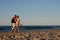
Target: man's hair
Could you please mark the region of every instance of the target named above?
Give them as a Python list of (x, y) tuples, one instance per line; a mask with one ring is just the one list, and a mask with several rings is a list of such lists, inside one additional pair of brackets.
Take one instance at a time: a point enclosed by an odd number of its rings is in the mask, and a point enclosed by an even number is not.
[(13, 15), (16, 16), (18, 15)]

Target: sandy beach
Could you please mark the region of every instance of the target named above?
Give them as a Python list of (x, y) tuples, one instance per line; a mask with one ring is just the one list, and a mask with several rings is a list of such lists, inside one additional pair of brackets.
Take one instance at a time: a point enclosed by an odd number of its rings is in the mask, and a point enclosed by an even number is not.
[(15, 32), (0, 32), (0, 40), (60, 40), (60, 30), (34, 30), (30, 31), (22, 31), (17, 33)]

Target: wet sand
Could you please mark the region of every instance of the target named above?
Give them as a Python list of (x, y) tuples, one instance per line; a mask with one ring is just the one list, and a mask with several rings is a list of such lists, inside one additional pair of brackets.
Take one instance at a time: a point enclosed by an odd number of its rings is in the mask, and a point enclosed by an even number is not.
[(15, 32), (0, 32), (0, 40), (60, 40), (60, 30), (35, 30), (33, 31), (32, 29), (31, 31), (27, 31)]

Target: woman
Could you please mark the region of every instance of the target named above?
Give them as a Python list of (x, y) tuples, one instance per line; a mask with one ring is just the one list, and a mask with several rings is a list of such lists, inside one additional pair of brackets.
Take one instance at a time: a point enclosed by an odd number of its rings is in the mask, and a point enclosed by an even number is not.
[(17, 16), (16, 27), (16, 31), (19, 32), (19, 31), (20, 27), (19, 29), (20, 25), (20, 21), (19, 16)]

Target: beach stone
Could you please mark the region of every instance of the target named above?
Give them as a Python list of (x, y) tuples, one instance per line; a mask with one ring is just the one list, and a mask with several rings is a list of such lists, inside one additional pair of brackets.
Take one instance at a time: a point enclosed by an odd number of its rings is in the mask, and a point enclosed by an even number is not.
[(15, 38), (15, 35), (12, 35), (11, 38)]
[(39, 38), (35, 38), (34, 36), (33, 40), (41, 40)]
[(17, 40), (21, 40), (18, 38), (14, 39)]
[(30, 40), (30, 35), (31, 37), (30, 33), (26, 32), (24, 36), (25, 38), (25, 40)]
[(11, 36), (8, 36), (8, 38), (11, 38)]
[(20, 38), (25, 38), (25, 36), (20, 36)]
[(1, 40), (1, 37), (0, 39)]
[(8, 38), (10, 40), (15, 40), (15, 35), (9, 35)]
[(14, 38), (10, 38), (10, 40), (16, 40)]
[(27, 33), (26, 32), (25, 37), (29, 37), (29, 33)]
[(43, 40), (47, 40), (45, 39), (40, 39)]
[(55, 40), (53, 38), (49, 38), (51, 39), (47, 39), (50, 40)]
[(58, 38), (60, 38), (60, 35), (57, 35)]
[(33, 36), (33, 40), (40, 40), (40, 36), (36, 35), (37, 36)]
[(15, 39), (20, 39), (20, 36), (19, 35), (15, 35)]

